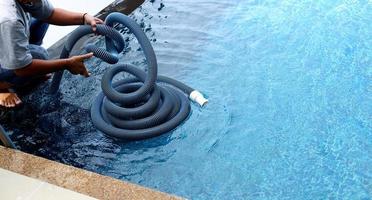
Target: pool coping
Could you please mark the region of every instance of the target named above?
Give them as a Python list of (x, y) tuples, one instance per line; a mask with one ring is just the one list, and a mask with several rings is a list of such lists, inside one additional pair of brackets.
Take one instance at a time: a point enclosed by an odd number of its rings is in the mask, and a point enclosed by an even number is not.
[(183, 199), (183, 198), (144, 187), (131, 183), (119, 180), (92, 172), (46, 159), (16, 150), (0, 146), (0, 168), (1, 168), (33, 178), (70, 190), (93, 197), (99, 199), (161, 199), (167, 199), (172, 200)]

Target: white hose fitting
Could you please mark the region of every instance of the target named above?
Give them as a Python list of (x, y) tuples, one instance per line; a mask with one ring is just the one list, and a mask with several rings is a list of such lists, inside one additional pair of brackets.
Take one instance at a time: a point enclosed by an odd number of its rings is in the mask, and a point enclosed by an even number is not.
[(207, 102), (208, 104), (208, 101), (199, 91), (195, 90), (192, 92), (191, 92), (189, 96), (190, 100), (193, 100), (191, 101), (198, 103), (202, 108)]

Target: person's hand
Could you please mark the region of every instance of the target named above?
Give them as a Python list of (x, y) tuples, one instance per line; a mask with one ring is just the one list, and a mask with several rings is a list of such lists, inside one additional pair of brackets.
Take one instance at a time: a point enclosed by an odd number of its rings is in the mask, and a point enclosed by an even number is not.
[(96, 25), (99, 24), (103, 24), (104, 22), (100, 19), (96, 17), (92, 16), (88, 14), (85, 14), (84, 17), (84, 23), (88, 25), (91, 25), (93, 31), (95, 32), (96, 30)]
[(92, 57), (93, 55), (93, 53), (90, 53), (86, 54), (77, 56), (73, 56), (68, 59), (68, 65), (66, 69), (71, 73), (75, 75), (79, 74), (85, 76), (85, 77), (89, 77), (90, 74), (89, 73), (84, 64), (84, 60), (85, 60)]

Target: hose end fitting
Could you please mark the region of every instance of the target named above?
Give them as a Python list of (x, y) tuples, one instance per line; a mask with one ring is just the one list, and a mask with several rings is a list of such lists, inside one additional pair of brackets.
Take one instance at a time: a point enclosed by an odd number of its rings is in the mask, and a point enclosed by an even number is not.
[(206, 99), (203, 95), (203, 94), (196, 90), (192, 91), (194, 92), (191, 92), (189, 96), (190, 100), (192, 100), (192, 101), (197, 103), (202, 107), (208, 103), (208, 99)]

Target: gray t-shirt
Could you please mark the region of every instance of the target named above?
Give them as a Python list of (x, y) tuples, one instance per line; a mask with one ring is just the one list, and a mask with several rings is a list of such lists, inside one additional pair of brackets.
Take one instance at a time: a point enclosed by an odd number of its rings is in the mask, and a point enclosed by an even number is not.
[(48, 0), (36, 0), (32, 3), (26, 4), (21, 4), (14, 0), (14, 4), (12, 4), (16, 9), (16, 18), (3, 21), (0, 24), (0, 64), (2, 68), (11, 70), (18, 69), (22, 68), (28, 65), (32, 62), (32, 56), (29, 49), (30, 21), (31, 17), (42, 20), (48, 18), (53, 12), (54, 8)]

